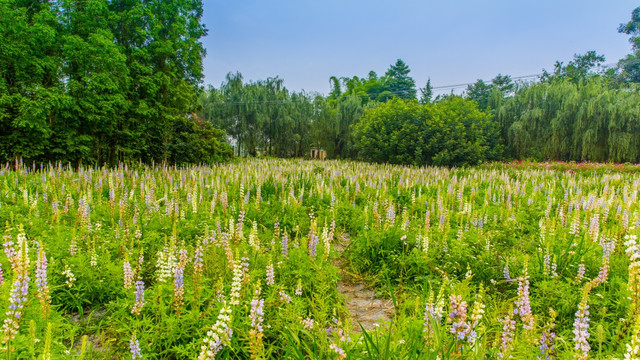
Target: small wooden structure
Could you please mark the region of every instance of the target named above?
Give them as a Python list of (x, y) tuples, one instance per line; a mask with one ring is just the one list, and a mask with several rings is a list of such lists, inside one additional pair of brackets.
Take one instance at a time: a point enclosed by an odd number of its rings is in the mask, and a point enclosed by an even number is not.
[(311, 147), (310, 152), (310, 158), (313, 159), (325, 160), (326, 156), (326, 152), (324, 149), (317, 147)]

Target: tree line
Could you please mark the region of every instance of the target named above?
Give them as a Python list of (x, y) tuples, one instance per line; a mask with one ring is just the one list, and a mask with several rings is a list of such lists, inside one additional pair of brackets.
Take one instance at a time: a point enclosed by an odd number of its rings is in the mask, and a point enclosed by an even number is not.
[(370, 161), (420, 165), (453, 165), (476, 164), (484, 161), (518, 159), (582, 161), (640, 162), (640, 91), (640, 7), (633, 11), (631, 21), (620, 25), (618, 32), (631, 36), (632, 52), (613, 67), (604, 67), (605, 58), (594, 51), (579, 55), (567, 63), (556, 62), (552, 71), (545, 71), (536, 82), (517, 82), (507, 75), (499, 74), (489, 82), (480, 80), (467, 87), (463, 95), (441, 95), (434, 97), (430, 79), (423, 88), (417, 88), (407, 64), (400, 60), (390, 66), (382, 77), (372, 70), (364, 77), (330, 77), (330, 93), (326, 96), (288, 92), (279, 78), (244, 83), (240, 73), (230, 74), (219, 89), (211, 87), (202, 94), (203, 117), (226, 131), (234, 140), (238, 154), (254, 155), (260, 152), (272, 155), (304, 156), (310, 147), (323, 147), (332, 158), (354, 158)]
[(236, 155), (307, 156), (310, 147), (322, 147), (330, 158), (348, 158), (404, 164), (465, 165), (485, 161), (514, 159), (640, 162), (639, 120), (640, 46), (640, 8), (634, 10), (630, 21), (619, 26), (618, 32), (629, 35), (633, 51), (611, 68), (603, 68), (605, 58), (593, 51), (577, 56), (567, 63), (557, 62), (551, 71), (545, 71), (538, 81), (523, 84), (501, 73), (489, 82), (480, 80), (468, 86), (463, 95), (434, 95), (430, 80), (418, 89), (407, 64), (399, 59), (381, 75), (371, 70), (366, 76), (330, 77), (328, 95), (289, 91), (280, 77), (246, 82), (240, 73), (230, 73), (219, 87), (202, 87), (202, 61), (205, 51), (200, 40), (208, 31), (202, 23), (202, 0), (151, 1), (137, 0), (5, 0), (0, 5), (0, 162), (16, 159), (114, 165), (123, 161), (186, 163), (207, 163), (229, 159), (234, 150)]
[(161, 1), (127, 0), (5, 0), (0, 3), (0, 149), (0, 162), (19, 158), (41, 162), (52, 161), (98, 164), (115, 164), (122, 161), (208, 162), (227, 158), (232, 150), (224, 141), (224, 132), (197, 118), (199, 85), (202, 80), (202, 58), (205, 51), (199, 39), (208, 32), (201, 21), (203, 1), (189, 0)]

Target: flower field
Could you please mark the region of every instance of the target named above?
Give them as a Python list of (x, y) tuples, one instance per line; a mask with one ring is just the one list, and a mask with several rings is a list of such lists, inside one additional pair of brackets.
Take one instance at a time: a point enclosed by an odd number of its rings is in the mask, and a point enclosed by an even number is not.
[[(640, 248), (638, 244), (640, 167), (587, 164), (490, 164), (469, 168), (417, 168), (338, 161), (244, 160), (212, 167), (121, 166), (116, 168), (37, 167), (18, 163), (0, 167), (0, 219), (4, 225), (1, 263), (0, 310), (3, 314), (1, 359), (352, 359), (571, 359), (640, 359)], [(373, 327), (361, 327), (337, 286), (343, 272), (394, 306), (393, 316)]]

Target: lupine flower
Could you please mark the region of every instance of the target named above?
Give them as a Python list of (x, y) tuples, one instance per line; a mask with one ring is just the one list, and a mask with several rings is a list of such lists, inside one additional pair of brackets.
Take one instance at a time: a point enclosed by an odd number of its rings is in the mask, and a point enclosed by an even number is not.
[(249, 317), (251, 320), (251, 325), (254, 330), (261, 336), (263, 330), (262, 326), (264, 313), (263, 311), (264, 303), (264, 299), (254, 299), (251, 303), (251, 309)]
[(587, 359), (590, 348), (588, 341), (590, 335), (588, 330), (589, 326), (589, 305), (587, 304), (588, 294), (588, 285), (584, 292), (582, 300), (579, 305), (574, 322), (574, 351), (575, 349), (574, 358), (579, 359)]
[(510, 315), (506, 315), (505, 318), (500, 320), (503, 324), (503, 331), (501, 337), (501, 342), (500, 351), (497, 355), (501, 358), (504, 358), (508, 350), (510, 350), (513, 339), (515, 328), (516, 321), (511, 319)]
[(302, 283), (301, 279), (298, 279), (297, 286), (296, 285), (295, 295), (300, 296), (302, 296)]
[(130, 264), (128, 260), (126, 261), (125, 261), (123, 265), (124, 283), (124, 288), (127, 289), (131, 289), (133, 285), (133, 283), (134, 275)]
[(231, 308), (223, 304), (216, 322), (208, 332), (204, 340), (204, 345), (201, 346), (201, 351), (198, 360), (214, 360), (216, 356), (224, 346), (228, 344), (233, 334), (233, 331), (231, 327), (231, 315), (232, 313)]
[(583, 279), (585, 274), (586, 269), (585, 264), (581, 263), (582, 264), (579, 264), (577, 273), (576, 277), (576, 281), (580, 283)]
[(555, 322), (556, 312), (552, 309), (550, 309), (550, 319), (547, 323), (541, 337), (539, 341), (540, 345), (539, 347), (541, 354), (537, 359), (542, 359), (549, 360), (555, 353), (555, 341), (556, 335), (554, 331), (555, 326)]
[(527, 266), (525, 263), (524, 269), (523, 276), (518, 278), (519, 283), (518, 292), (518, 297), (515, 303), (514, 314), (519, 315), (521, 320), (523, 323), (523, 328), (526, 330), (532, 330), (534, 323), (534, 319), (531, 310), (529, 295), (529, 283), (527, 270)]
[(183, 303), (184, 299), (184, 269), (186, 265), (187, 261), (187, 253), (186, 249), (180, 249), (179, 253), (180, 255), (179, 261), (174, 271), (174, 294), (173, 299), (174, 309), (178, 311), (182, 308)]
[(280, 290), (279, 292), (280, 300), (286, 303), (290, 303), (292, 299), (291, 298), (289, 295), (288, 296), (284, 290)]
[(624, 244), (626, 247), (625, 253), (629, 256), (630, 262), (628, 269), (629, 274), (627, 286), (632, 295), (632, 299), (634, 308), (637, 308), (640, 301), (640, 248), (637, 243), (635, 235), (626, 235)]
[(65, 269), (62, 273), (65, 277), (65, 284), (70, 288), (72, 287), (76, 280), (75, 276), (72, 272), (68, 265), (65, 265)]
[(632, 336), (630, 344), (626, 344), (626, 351), (624, 357), (625, 360), (636, 360), (640, 358), (640, 317), (636, 317), (635, 322), (633, 328)]
[(258, 230), (257, 225), (258, 225), (257, 221), (253, 221), (252, 227), (248, 240), (249, 245), (256, 251), (260, 251), (260, 242), (258, 236)]
[(330, 346), (330, 350), (331, 349), (338, 355), (338, 359), (346, 359), (346, 354), (344, 350), (336, 344), (334, 343), (333, 342)]
[(249, 279), (249, 260), (251, 260), (247, 257), (243, 257), (241, 258), (242, 266), (243, 274), (244, 274), (243, 278), (243, 282), (247, 282)]
[(235, 261), (233, 267), (233, 278), (230, 293), (230, 299), (231, 297), (230, 304), (233, 305), (239, 305), (239, 300), (242, 283), (243, 273), (242, 265), (239, 261)]
[(308, 317), (302, 320), (302, 322), (303, 326), (305, 330), (312, 330), (314, 326), (314, 320)]
[(267, 265), (266, 270), (266, 284), (269, 285), (274, 285), (275, 283), (275, 278), (274, 267), (272, 263), (271, 262)]
[(281, 253), (284, 258), (288, 257), (288, 237), (286, 233), (285, 232), (282, 236), (281, 249)]
[(96, 267), (97, 265), (97, 255), (96, 251), (95, 246), (92, 246), (91, 250), (90, 259), (90, 266), (92, 267)]
[(139, 342), (135, 334), (134, 334), (129, 343), (131, 356), (132, 356), (132, 359), (141, 358), (143, 357), (140, 350)]
[(426, 337), (430, 336), (433, 329), (432, 321), (433, 322), (440, 324), (443, 318), (444, 314), (444, 292), (445, 284), (443, 284), (440, 289), (437, 297), (434, 301), (434, 296), (433, 291), (430, 291), (429, 299), (426, 304), (425, 308), (424, 319), (424, 332), (426, 333)]
[(342, 328), (342, 322), (336, 318), (332, 318), (333, 325), (326, 329), (326, 332), (329, 337), (331, 337), (330, 342), (331, 340), (330, 348), (338, 355), (338, 359), (346, 359), (346, 352), (337, 344), (348, 342), (350, 341), (350, 337), (346, 334)]
[[(482, 302), (483, 298), (482, 294), (483, 290), (481, 288), (475, 299), (471, 315), (470, 317), (472, 330), (476, 333), (482, 331), (481, 321), (484, 315), (485, 311), (485, 304)], [(475, 341), (475, 336), (474, 339)]]
[(251, 311), (248, 316), (251, 320), (251, 329), (249, 332), (249, 337), (251, 358), (256, 359), (262, 359), (264, 356), (264, 345), (262, 342), (263, 333), (262, 332), (262, 323), (264, 320), (264, 299), (253, 299), (251, 302)]
[(308, 246), (309, 256), (313, 259), (315, 259), (317, 250), (318, 238), (318, 236), (312, 233), (309, 235), (309, 239)]
[(513, 280), (510, 275), (508, 264), (508, 262), (507, 262), (504, 267), (503, 272), (504, 277), (507, 281), (511, 281)]
[(194, 283), (194, 288), (199, 292), (199, 287), (200, 279), (202, 275), (203, 271), (203, 257), (202, 244), (203, 243), (199, 242), (194, 251), (193, 265)]
[(449, 321), (451, 321), (452, 325), (449, 332), (458, 340), (465, 340), (465, 337), (470, 342), (474, 342), (476, 335), (467, 320), (467, 302), (462, 300), (461, 295), (450, 295), (450, 308)]
[(135, 302), (133, 307), (131, 311), (134, 314), (139, 315), (144, 305), (145, 301), (144, 294), (145, 289), (144, 282), (141, 280), (137, 280), (135, 286), (136, 290), (135, 295)]
[(36, 265), (36, 278), (37, 296), (40, 301), (42, 313), (44, 317), (48, 317), (49, 313), (50, 296), (49, 292), (49, 288), (47, 280), (47, 259), (43, 249), (41, 248), (39, 249)]
[(18, 236), (18, 251), (16, 252), (14, 266), (14, 280), (9, 297), (9, 305), (3, 325), (3, 338), (2, 343), (6, 344), (14, 338), (19, 329), (22, 312), (24, 305), (28, 299), (29, 277), (29, 265), (28, 248), (25, 235), (21, 232)]
[(163, 249), (163, 251), (158, 253), (157, 265), (158, 271), (157, 276), (157, 280), (164, 283), (169, 278), (173, 276), (177, 262), (174, 252), (173, 247), (170, 250), (166, 245)]

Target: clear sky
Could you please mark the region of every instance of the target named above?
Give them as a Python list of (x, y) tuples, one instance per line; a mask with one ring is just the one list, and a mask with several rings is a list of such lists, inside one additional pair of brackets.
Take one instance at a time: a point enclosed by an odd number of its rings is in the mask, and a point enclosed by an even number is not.
[(631, 51), (627, 35), (616, 33), (619, 24), (630, 20), (632, 10), (640, 5), (640, 0), (456, 0), (447, 1), (411, 0), (315, 0), (204, 0), (203, 20), (210, 32), (202, 41), (208, 53), (204, 61), (205, 83), (218, 87), (228, 72), (240, 71), (246, 80), (258, 80), (276, 76), (283, 78), (285, 86), (290, 90), (329, 93), (329, 76), (366, 76), (371, 69), (382, 75), (399, 57), (408, 64), (419, 88), (430, 78), (433, 86), (467, 83), (480, 79), (489, 80), (500, 72), (514, 77), (540, 73), (543, 68), (551, 70), (556, 60), (570, 61), (574, 54), (594, 50), (606, 56), (606, 63), (614, 63)]

